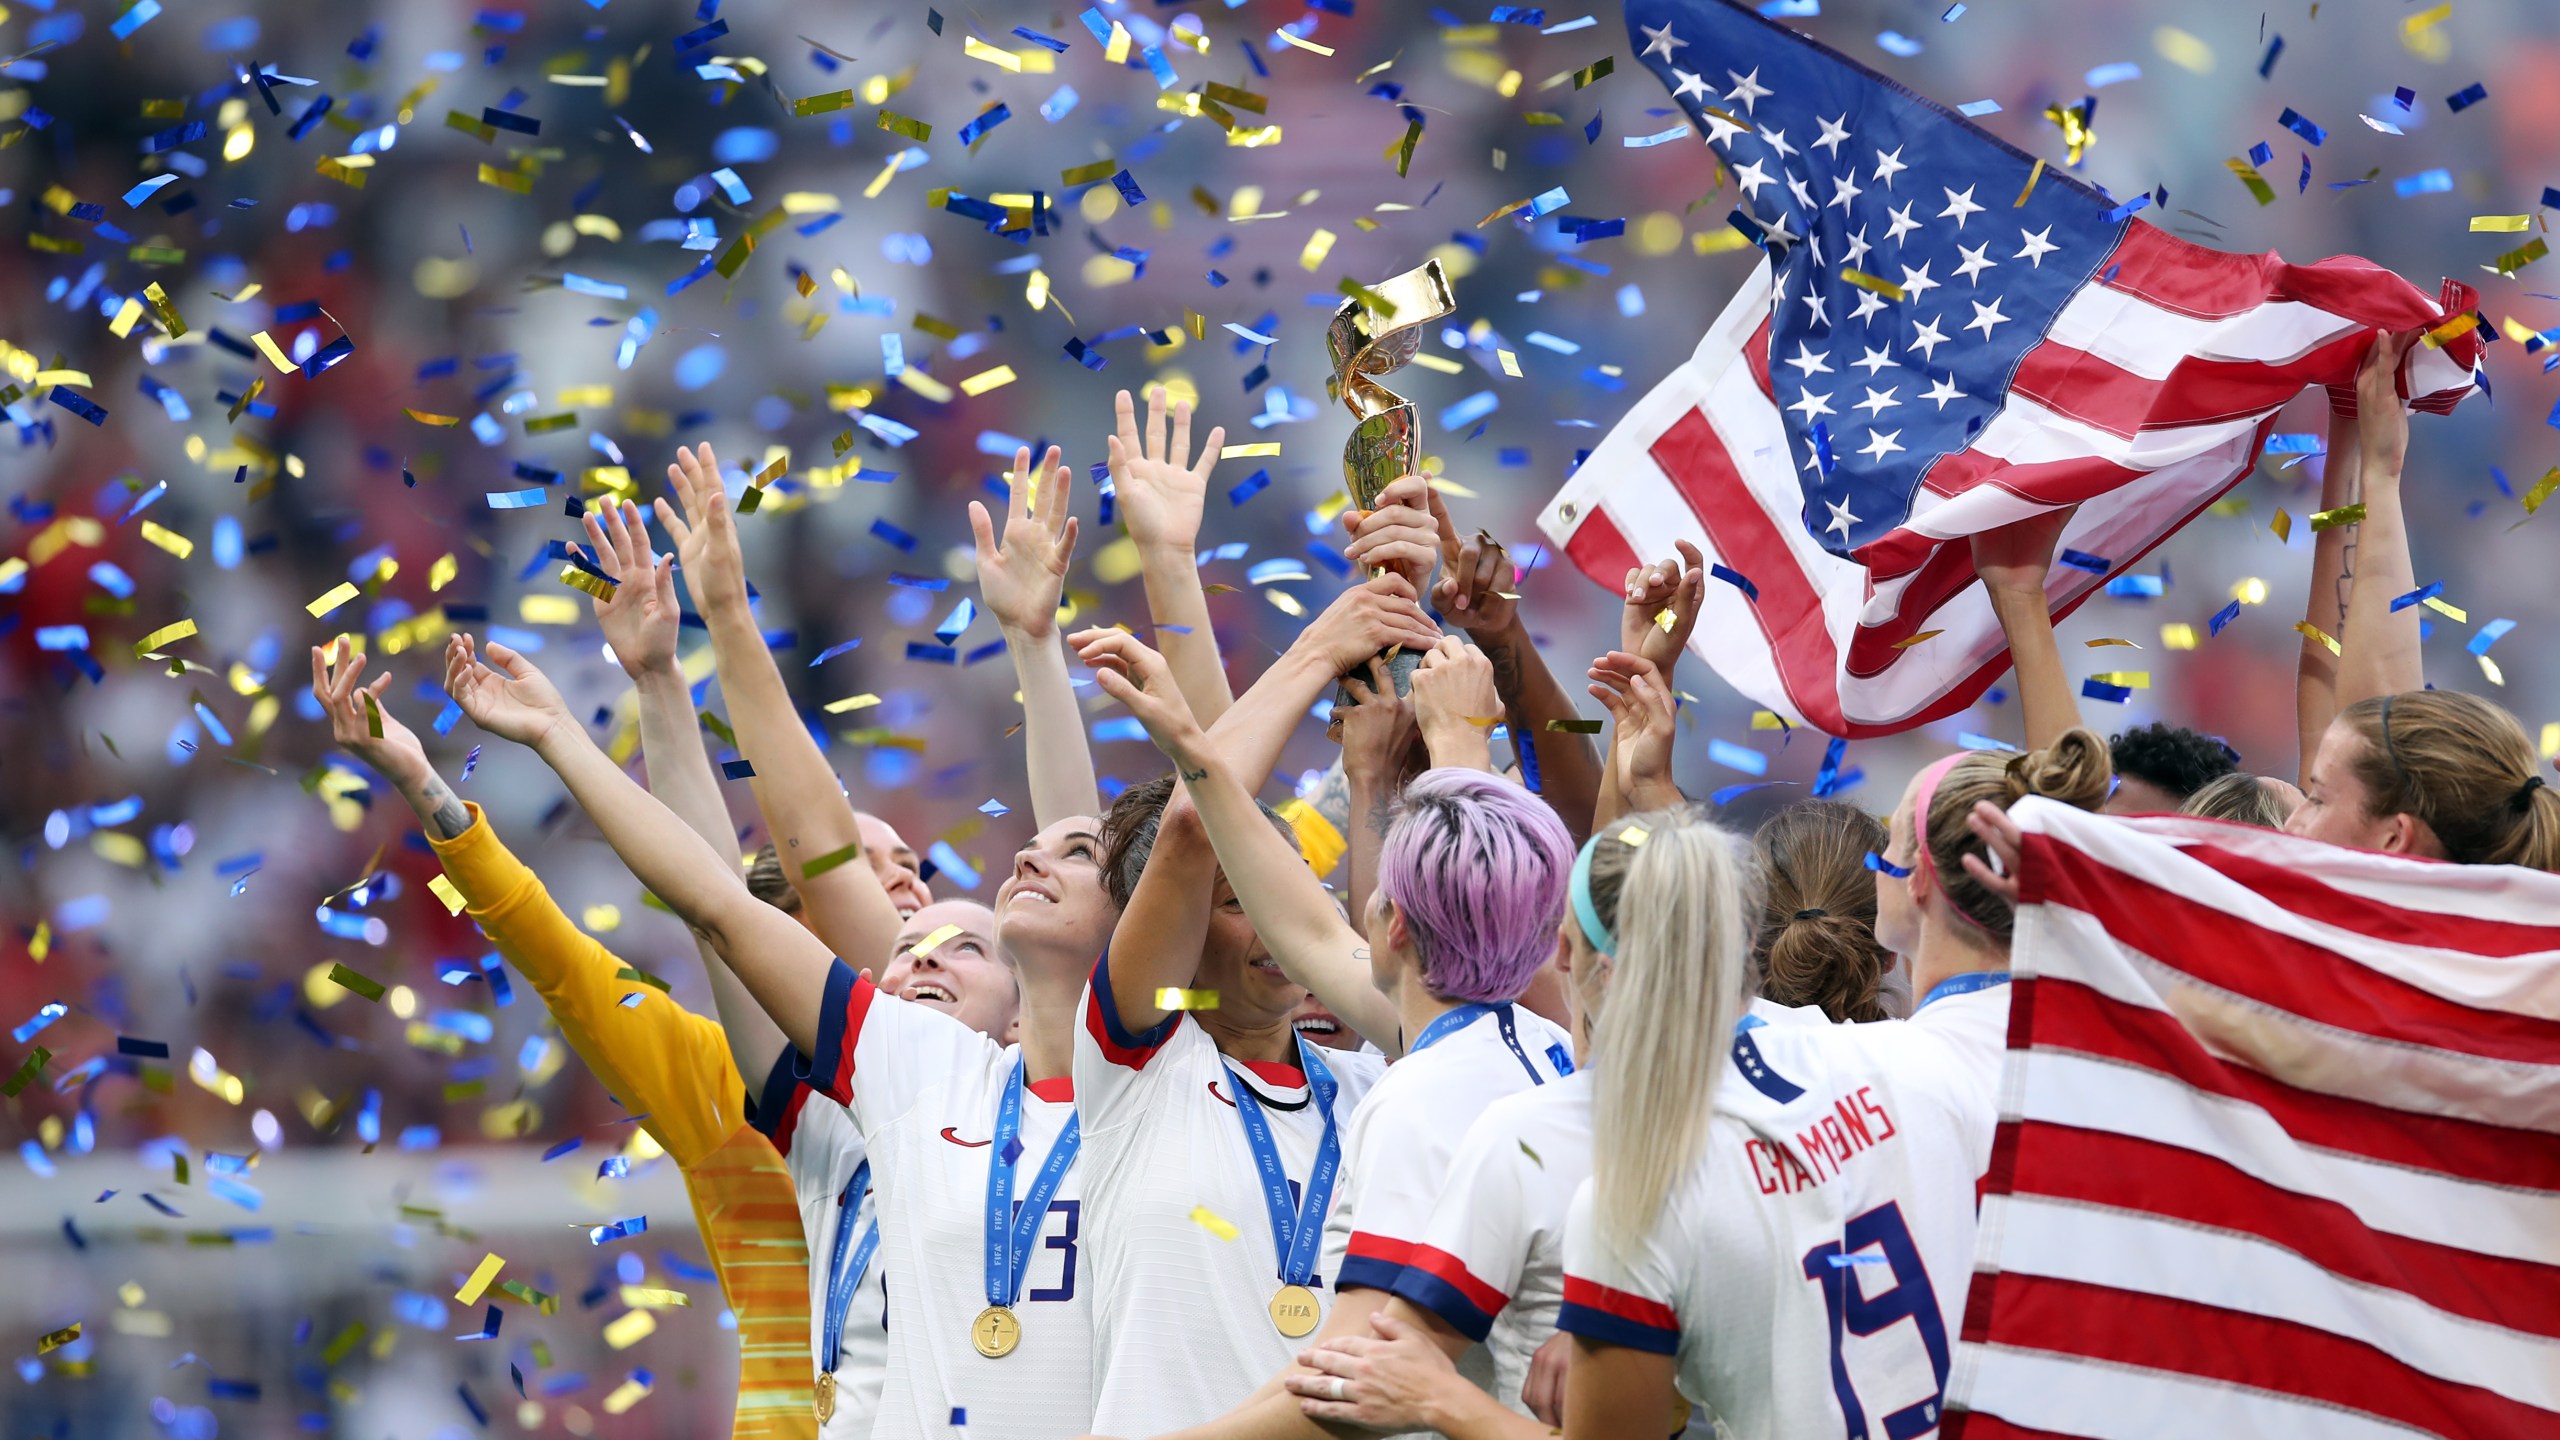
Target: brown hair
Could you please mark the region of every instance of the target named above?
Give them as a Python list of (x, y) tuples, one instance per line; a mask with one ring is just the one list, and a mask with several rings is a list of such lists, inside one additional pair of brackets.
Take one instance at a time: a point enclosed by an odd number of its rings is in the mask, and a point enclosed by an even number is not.
[(2427, 690), (2370, 698), (2350, 706), (2337, 717), (2366, 743), (2349, 764), (2366, 791), (2372, 819), (2405, 812), (2428, 824), (2451, 861), (2467, 864), (2514, 864), (2560, 872), (2560, 798), (2540, 777), (2537, 757), (2522, 724), (2503, 708), (2467, 693)]
[(2112, 770), (2108, 745), (2090, 730), (2074, 727), (2045, 749), (2008, 756), (1977, 752), (1951, 768), (1940, 781), (1922, 824), (1922, 841), (1928, 846), (1937, 884), (1952, 906), (2004, 947), (2011, 939), (2015, 914), (2009, 905), (1982, 885), (1964, 867), (1963, 856), (1989, 854), (1966, 822), (1976, 804), (1987, 801), (2005, 809), (2027, 796), (2044, 796), (2094, 813), (2109, 795)]
[(796, 914), (801, 908), (801, 899), (782, 869), (775, 846), (768, 841), (756, 851), (746, 871), (745, 878), (750, 892), (758, 899), (788, 914)]
[(2269, 829), (2283, 829), (2291, 813), (2268, 780), (2251, 773), (2236, 771), (2218, 777), (2190, 796), (2180, 807), (2180, 814)]
[(1880, 992), (1893, 958), (1875, 939), (1876, 888), (1864, 857), (1888, 849), (1887, 827), (1864, 811), (1835, 801), (1812, 801), (1791, 806), (1765, 820), (1753, 837), (1754, 854), (1763, 889), (1752, 950), (1763, 996), (1787, 1006), (1818, 1005), (1834, 1022), (1861, 1022), (1892, 1018)]
[[(1167, 775), (1128, 787), (1114, 800), (1103, 817), (1100, 829), (1102, 879), (1115, 910), (1126, 910), (1150, 857), (1165, 806), (1169, 803), (1175, 781)], [(1295, 829), (1272, 807), (1256, 802), (1264, 814), (1290, 841), (1293, 849), (1299, 848)]]

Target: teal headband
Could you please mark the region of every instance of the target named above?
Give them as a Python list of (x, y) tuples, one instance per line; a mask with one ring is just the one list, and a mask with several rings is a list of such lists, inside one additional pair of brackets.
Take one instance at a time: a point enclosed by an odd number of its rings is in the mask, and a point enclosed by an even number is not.
[(1612, 927), (1603, 920), (1592, 897), (1590, 875), (1593, 856), (1602, 836), (1595, 834), (1580, 850), (1571, 871), (1570, 882), (1570, 898), (1575, 916), (1589, 943), (1601, 954), (1615, 957), (1616, 942)]

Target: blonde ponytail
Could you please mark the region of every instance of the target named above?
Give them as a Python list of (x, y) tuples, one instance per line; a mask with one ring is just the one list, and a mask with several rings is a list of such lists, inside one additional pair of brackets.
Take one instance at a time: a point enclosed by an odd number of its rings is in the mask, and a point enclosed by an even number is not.
[(1649, 1231), (1673, 1189), (1698, 1165), (1748, 983), (1751, 889), (1740, 843), (1697, 810), (1660, 810), (1636, 815), (1594, 839), (1593, 872), (1617, 875), (1612, 921), (1616, 947), (1606, 1006), (1593, 1037), (1595, 1191), (1602, 1242), (1624, 1254)]

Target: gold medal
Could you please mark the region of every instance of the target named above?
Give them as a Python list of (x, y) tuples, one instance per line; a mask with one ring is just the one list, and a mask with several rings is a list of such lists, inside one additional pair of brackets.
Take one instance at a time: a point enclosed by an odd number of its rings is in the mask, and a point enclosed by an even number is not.
[(1318, 1328), (1321, 1316), (1320, 1304), (1315, 1294), (1308, 1287), (1292, 1284), (1281, 1287), (1274, 1295), (1268, 1306), (1270, 1318), (1283, 1337), (1294, 1339), (1304, 1338)]
[(989, 1358), (1000, 1358), (1011, 1353), (1019, 1344), (1022, 1332), (1020, 1323), (1010, 1307), (989, 1305), (973, 1321), (970, 1328), (970, 1338), (978, 1353)]
[(832, 1373), (820, 1375), (817, 1383), (815, 1409), (816, 1419), (822, 1426), (830, 1421), (835, 1410), (836, 1390), (836, 1380)]

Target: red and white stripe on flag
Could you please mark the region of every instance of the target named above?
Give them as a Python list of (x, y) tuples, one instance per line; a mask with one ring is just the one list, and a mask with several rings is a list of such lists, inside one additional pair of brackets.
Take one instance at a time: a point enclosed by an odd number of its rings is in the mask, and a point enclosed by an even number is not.
[[(1764, 258), (1685, 362), (1633, 406), (1540, 514), (1541, 529), (1587, 576), (1615, 591), (1630, 567), (1669, 558), (1683, 538), (1752, 585), (1713, 584), (1690, 646), (1738, 691), (1777, 713), (1849, 739), (1896, 733), (1966, 709), (2007, 669), (2006, 642), (1971, 562), (1970, 536), (2066, 505), (2079, 505), (2062, 546), (2107, 561), (2105, 574), (2058, 564), (2046, 585), (2052, 614), (2065, 616), (2250, 474), (2279, 410), (2306, 386), (2327, 386), (2334, 404), (2352, 411), (2354, 377), (2374, 330), (2432, 324), (2475, 303), (2473, 291), (2448, 281), (2440, 305), (2393, 273), (2351, 256), (2295, 267), (2274, 256), (2213, 252), (2137, 222), (2016, 367), (1992, 419), (1962, 449), (1929, 462), (1895, 527), (1843, 557), (1824, 550), (1805, 516), (1810, 442), (1791, 431), (1770, 380), (1771, 267)], [(2470, 391), (2481, 340), (2468, 334), (2405, 359), (2401, 387), (2420, 410), (2446, 412)]]
[(2461, 867), (2348, 851), (2265, 831), (2185, 819), (2114, 820), (2031, 799), (2011, 811), (2026, 835), (2009, 1058), (1962, 1339), (1949, 1387), (1949, 1437), (2515, 1437), (2560, 1435), (2560, 876), (2510, 867)]

